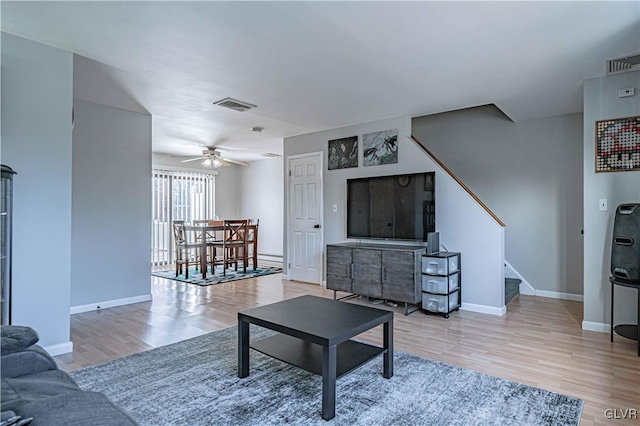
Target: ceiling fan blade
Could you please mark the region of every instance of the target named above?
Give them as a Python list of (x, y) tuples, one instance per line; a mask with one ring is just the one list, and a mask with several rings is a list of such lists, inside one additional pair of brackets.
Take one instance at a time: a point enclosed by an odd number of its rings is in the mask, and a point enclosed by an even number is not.
[(188, 162), (200, 160), (206, 159), (207, 157), (200, 156), (202, 157), (193, 158), (180, 161), (183, 162)]
[(246, 162), (239, 161), (226, 158), (220, 158), (218, 159), (223, 160), (226, 162), (235, 164), (243, 166), (250, 166), (250, 164)]
[(231, 165), (230, 163), (226, 161), (227, 160), (223, 158), (218, 156), (216, 159), (219, 163), (221, 166), (228, 167)]

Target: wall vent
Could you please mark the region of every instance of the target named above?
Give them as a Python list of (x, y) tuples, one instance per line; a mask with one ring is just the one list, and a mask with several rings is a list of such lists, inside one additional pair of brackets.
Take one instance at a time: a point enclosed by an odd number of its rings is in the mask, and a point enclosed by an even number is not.
[(242, 112), (246, 111), (250, 109), (256, 108), (258, 106), (245, 102), (241, 101), (228, 97), (212, 103), (216, 105), (237, 111)]
[(607, 75), (623, 73), (623, 72), (636, 71), (640, 70), (640, 54), (636, 54), (618, 58), (612, 59), (606, 61)]

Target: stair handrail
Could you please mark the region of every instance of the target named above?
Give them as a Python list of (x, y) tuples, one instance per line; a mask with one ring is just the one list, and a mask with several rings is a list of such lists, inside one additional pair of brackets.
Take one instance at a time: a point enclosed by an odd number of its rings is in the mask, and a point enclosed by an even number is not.
[(505, 223), (485, 204), (453, 173), (450, 169), (421, 142), (413, 135), (409, 137), (430, 157), (461, 186), (494, 220), (503, 227), (506, 227)]

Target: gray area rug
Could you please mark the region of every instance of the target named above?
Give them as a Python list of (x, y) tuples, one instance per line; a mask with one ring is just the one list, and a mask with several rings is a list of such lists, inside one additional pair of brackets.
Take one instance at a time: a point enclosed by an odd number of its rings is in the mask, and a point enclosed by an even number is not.
[[(394, 376), (390, 379), (382, 378), (382, 357), (377, 358), (338, 380), (336, 391), (336, 417), (328, 422), (321, 419), (321, 377), (283, 363), (251, 350), (251, 375), (244, 379), (237, 378), (237, 335), (235, 327), (226, 329), (77, 371), (71, 374), (82, 389), (103, 392), (113, 401), (126, 410), (142, 425), (324, 425), (328, 424), (343, 425), (578, 425), (584, 401), (578, 399), (396, 351), (394, 358)], [(263, 337), (273, 333), (251, 325), (251, 339)]]

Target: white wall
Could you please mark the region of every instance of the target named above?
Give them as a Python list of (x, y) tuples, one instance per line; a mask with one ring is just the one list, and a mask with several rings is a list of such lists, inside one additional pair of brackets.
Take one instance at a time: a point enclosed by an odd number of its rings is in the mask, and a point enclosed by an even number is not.
[[(239, 182), (239, 166), (232, 165), (228, 167), (221, 167), (215, 170), (216, 177), (215, 200), (215, 204), (216, 214), (221, 218), (236, 218), (240, 217), (239, 194), (241, 190)], [(153, 166), (156, 167), (168, 166), (174, 169), (197, 171), (202, 172), (207, 171), (211, 171), (211, 169), (201, 165), (199, 162), (181, 163), (182, 158), (179, 158), (163, 154), (153, 153), (152, 158)]]
[[(605, 119), (640, 115), (640, 72), (632, 72), (587, 80), (584, 84), (584, 228), (584, 329), (609, 332), (610, 314), (610, 285), (608, 281), (610, 274), (610, 261), (613, 225), (616, 207), (623, 203), (640, 203), (640, 171), (595, 173), (595, 121)], [(616, 293), (614, 323), (635, 323), (636, 319), (637, 299), (636, 290), (617, 286)], [(618, 90), (633, 86), (636, 91), (636, 96), (625, 98), (618, 98)], [(608, 211), (599, 211), (598, 202), (602, 198), (608, 198)]]
[(582, 113), (514, 123), (495, 106), (488, 105), (464, 110), (413, 118), (413, 134), (423, 143), (486, 204), (507, 225), (505, 231), (506, 237), (505, 258), (539, 293), (579, 299), (583, 292), (582, 185)]
[(268, 159), (251, 162), (249, 167), (239, 168), (239, 203), (240, 207), (239, 216), (245, 218), (260, 218), (259, 227), (258, 252), (261, 255), (267, 255), (281, 258), (283, 254), (283, 208), (284, 204), (283, 181), (284, 177), (283, 172), (284, 162), (282, 157)]
[[(363, 167), (362, 146), (359, 147), (359, 167), (339, 170), (324, 170), (324, 213), (324, 244), (346, 241), (346, 178), (431, 171), (436, 171), (436, 228), (440, 235), (440, 241), (450, 251), (461, 251), (462, 277), (462, 309), (498, 314), (504, 313), (504, 230), (480, 207), (442, 170), (407, 137), (411, 134), (411, 121), (409, 117), (395, 118), (287, 138), (284, 141), (285, 165), (287, 156), (312, 152), (322, 152), (326, 168), (328, 140), (358, 135), (361, 146), (362, 134), (398, 128), (398, 164)], [(286, 222), (287, 212), (285, 207), (285, 267), (287, 254), (286, 240), (287, 236)], [(332, 204), (338, 204), (338, 213), (332, 211)], [(285, 189), (287, 184), (287, 174), (285, 169)], [(285, 190), (285, 206), (287, 197)]]
[(73, 134), (73, 204), (71, 298), (72, 313), (117, 304), (133, 303), (151, 299), (150, 283), (151, 181), (151, 116), (149, 115), (76, 99), (74, 103), (75, 123)]
[(71, 256), (72, 161), (72, 138), (71, 121), (72, 99), (72, 54), (21, 38), (1, 33), (2, 69), (1, 81), (2, 129), (1, 161), (18, 172), (14, 180), (13, 253), (13, 324), (33, 326), (40, 335), (40, 343), (56, 354), (71, 351), (69, 309), (70, 305)]

